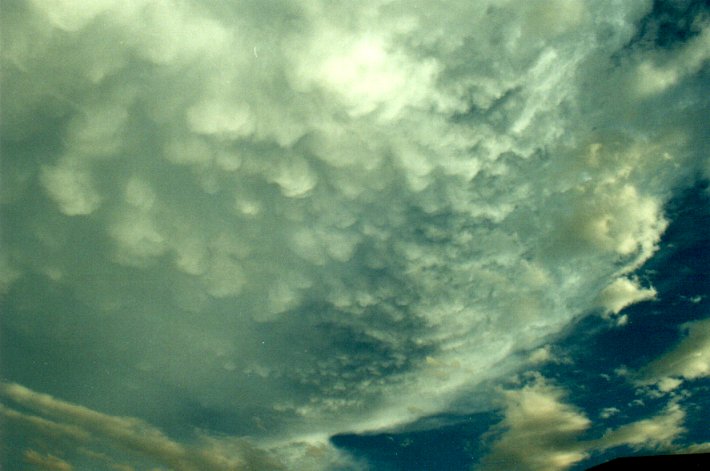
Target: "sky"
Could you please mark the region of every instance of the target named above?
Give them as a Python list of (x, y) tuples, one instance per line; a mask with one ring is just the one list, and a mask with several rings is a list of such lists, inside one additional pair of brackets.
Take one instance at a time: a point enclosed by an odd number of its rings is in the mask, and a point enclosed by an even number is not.
[(1, 9), (0, 189), (0, 468), (37, 470), (499, 470), (580, 470), (620, 455), (710, 451), (710, 412), (709, 155), (710, 5), (704, 1), (674, 0), (397, 1), (243, 0), (5, 0)]

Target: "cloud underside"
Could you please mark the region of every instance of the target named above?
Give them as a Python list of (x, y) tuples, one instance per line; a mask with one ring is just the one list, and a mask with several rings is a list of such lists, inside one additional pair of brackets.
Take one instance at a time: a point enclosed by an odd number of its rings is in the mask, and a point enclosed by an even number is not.
[[(331, 434), (389, 427), (443, 411), (487, 380), (499, 378), (520, 366), (512, 353), (536, 348), (575, 319), (592, 312), (615, 315), (632, 303), (652, 299), (656, 293), (629, 274), (652, 255), (667, 224), (662, 210), (676, 187), (707, 168), (702, 81), (709, 50), (710, 30), (699, 22), (694, 35), (671, 51), (631, 43), (637, 22), (650, 11), (647, 2), (450, 2), (440, 5), (373, 1), (333, 5), (329, 2), (191, 2), (186, 0), (72, 1), (21, 1), (3, 7), (2, 187), (3, 249), (0, 255), (0, 287), (9, 355), (2, 360), (9, 379), (76, 404), (168, 421), (190, 407), (198, 411), (185, 424), (248, 438), (257, 450), (295, 442), (320, 443)], [(63, 457), (29, 450), (25, 460), (61, 470)], [(647, 378), (696, 374), (658, 362)], [(27, 423), (30, 413), (6, 407), (5, 412)], [(92, 425), (81, 422), (76, 433), (90, 433)]]
[[(294, 443), (271, 450), (260, 449), (247, 439), (218, 437), (203, 435), (197, 437), (190, 443), (182, 443), (171, 438), (155, 427), (137, 418), (113, 416), (30, 390), (18, 384), (2, 383), (0, 387), (0, 397), (16, 408), (0, 405), (0, 414), (16, 433), (23, 432), (34, 438), (30, 442), (41, 447), (41, 451), (26, 447), (22, 454), (24, 463), (36, 469), (65, 470), (96, 468), (127, 470), (151, 468), (187, 471), (318, 469), (331, 469), (335, 466), (355, 468), (357, 464), (324, 442)], [(48, 450), (63, 455), (68, 455), (61, 458), (45, 451)]]

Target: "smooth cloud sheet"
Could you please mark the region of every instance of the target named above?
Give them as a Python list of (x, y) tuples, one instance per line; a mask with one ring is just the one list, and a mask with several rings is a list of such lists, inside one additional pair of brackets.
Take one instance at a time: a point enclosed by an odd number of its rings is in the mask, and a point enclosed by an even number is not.
[[(22, 1), (3, 5), (2, 189), (3, 247), (0, 264), (6, 380), (60, 399), (114, 416), (137, 416), (177, 436), (194, 436), (195, 429), (249, 439), (255, 448), (288, 450), (297, 442), (320, 443), (333, 434), (396, 426), (452, 407), (484, 408), (491, 402), (472, 394), (480, 384), (505, 376), (520, 366), (516, 352), (536, 349), (578, 317), (594, 312), (617, 313), (624, 307), (655, 295), (629, 274), (652, 255), (667, 224), (662, 209), (675, 189), (708, 170), (703, 85), (710, 28), (698, 23), (696, 35), (672, 50), (651, 49), (638, 40), (636, 23), (649, 12), (650, 2), (444, 2), (221, 2), (96, 0), (88, 2)], [(63, 466), (59, 457), (29, 450), (24, 459)]]

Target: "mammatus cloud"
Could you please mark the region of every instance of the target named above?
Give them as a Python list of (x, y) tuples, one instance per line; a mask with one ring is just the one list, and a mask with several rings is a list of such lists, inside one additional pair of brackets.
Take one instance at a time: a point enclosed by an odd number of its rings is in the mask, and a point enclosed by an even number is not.
[(581, 411), (565, 400), (566, 390), (537, 375), (533, 382), (520, 389), (507, 391), (505, 395), (504, 419), (491, 431), (494, 437), (490, 452), (475, 469), (488, 470), (508, 469), (533, 470), (564, 470), (596, 453), (615, 447), (626, 446), (639, 450), (672, 452), (680, 450), (674, 443), (684, 432), (683, 421), (686, 414), (677, 403), (671, 402), (658, 415), (633, 422), (607, 431), (599, 438), (590, 438), (584, 435), (592, 425), (592, 421)]
[[(707, 27), (668, 54), (634, 43), (635, 26), (650, 10), (650, 2), (581, 2), (453, 1), (434, 5), (415, 2), (193, 2), (186, 0), (19, 1), (3, 7), (2, 187), (3, 248), (0, 275), (8, 379), (76, 403), (159, 421), (188, 416), (184, 425), (252, 439), (260, 449), (325, 438), (331, 434), (389, 427), (443, 411), (484, 382), (520, 367), (517, 352), (534, 350), (575, 319), (600, 308), (612, 313), (653, 295), (628, 275), (652, 255), (667, 224), (662, 209), (676, 188), (707, 166), (702, 72), (708, 58)], [(106, 424), (131, 426), (109, 415)]]

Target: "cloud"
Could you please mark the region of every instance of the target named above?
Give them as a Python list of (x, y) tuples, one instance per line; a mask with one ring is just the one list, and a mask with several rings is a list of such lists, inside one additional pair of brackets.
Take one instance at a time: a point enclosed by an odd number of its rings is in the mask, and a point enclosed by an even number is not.
[(678, 50), (663, 52), (657, 52), (652, 58), (639, 64), (637, 71), (637, 89), (639, 94), (646, 95), (660, 93), (671, 87), (688, 74), (694, 74), (704, 67), (710, 57), (708, 50), (710, 43), (710, 32), (705, 23), (697, 36), (691, 39)]
[(686, 414), (677, 403), (671, 403), (658, 415), (648, 419), (644, 419), (628, 424), (607, 432), (595, 444), (600, 450), (624, 445), (629, 446), (637, 450), (643, 449), (670, 450), (674, 450), (674, 441), (686, 431), (682, 425)]
[(623, 278), (618, 278), (608, 286), (602, 290), (599, 296), (599, 303), (604, 309), (606, 314), (617, 314), (622, 311), (625, 307), (642, 301), (655, 299), (657, 292), (652, 288), (643, 288), (639, 285), (638, 280)]
[(528, 362), (534, 365), (546, 363), (554, 360), (553, 354), (549, 345), (546, 345), (535, 350), (529, 355)]
[(505, 395), (505, 417), (495, 429), (503, 433), (494, 443), (491, 452), (484, 458), (481, 469), (499, 469), (508, 468), (532, 470), (550, 470), (565, 469), (587, 457), (587, 449), (577, 438), (590, 427), (591, 422), (581, 411), (563, 401), (564, 391), (547, 383), (544, 379), (538, 377), (535, 382), (519, 390), (508, 391)]
[(620, 411), (618, 408), (614, 407), (605, 407), (600, 413), (600, 418), (605, 419), (615, 415), (619, 413)]
[(669, 391), (674, 389), (681, 384), (683, 380), (693, 380), (710, 376), (710, 320), (706, 319), (687, 323), (682, 326), (685, 336), (676, 346), (652, 362), (641, 370), (638, 375), (641, 383), (646, 384), (656, 383), (661, 390)]
[[(37, 412), (38, 416), (4, 406), (0, 410), (4, 417), (20, 427), (29, 427), (33, 435), (47, 438), (44, 446), (63, 454), (79, 453), (118, 469), (131, 469), (132, 456), (137, 455), (148, 463), (166, 466), (170, 469), (188, 471), (192, 470), (291, 469), (320, 469), (324, 466), (341, 465), (355, 465), (326, 443), (293, 443), (269, 451), (256, 448), (249, 441), (223, 437), (199, 436), (191, 443), (182, 443), (170, 438), (158, 429), (137, 418), (112, 416), (32, 391), (18, 384), (2, 383), (0, 387), (0, 396), (23, 409)], [(43, 469), (70, 470), (74, 468), (71, 463), (50, 454), (41, 454), (28, 447), (23, 455), (26, 462)]]
[(706, 453), (710, 452), (710, 442), (703, 442), (705, 443), (701, 443), (693, 444), (687, 447), (683, 450), (683, 452), (688, 453)]
[[(5, 93), (0, 119), (3, 158), (2, 219), (7, 222), (0, 272), (4, 311), (2, 331), (15, 353), (3, 359), (10, 379), (70, 401), (131, 416), (183, 417), (180, 427), (202, 426), (267, 444), (396, 425), (441, 412), (487, 380), (504, 377), (526, 360), (516, 353), (534, 351), (573, 320), (601, 307), (613, 311), (651, 296), (652, 287), (641, 288), (628, 274), (653, 255), (666, 225), (664, 204), (691, 173), (705, 165), (702, 79), (704, 31), (686, 45), (679, 59), (627, 46), (649, 5), (643, 2), (553, 2), (553, 9), (541, 3), (453, 1), (438, 5), (372, 1), (334, 5), (329, 2), (93, 1), (79, 7), (68, 1), (19, 1), (4, 9), (2, 69)], [(674, 77), (649, 93), (638, 91), (643, 63)], [(87, 412), (82, 427), (118, 427), (111, 440), (123, 441), (131, 425)]]
[[(503, 420), (492, 428), (489, 434), (494, 438), (489, 452), (475, 469), (565, 470), (596, 453), (625, 445), (636, 450), (678, 451), (676, 440), (686, 432), (683, 424), (685, 413), (678, 403), (672, 401), (659, 413), (649, 418), (639, 420), (608, 430), (600, 438), (590, 438), (588, 434), (595, 424), (579, 409), (566, 400), (567, 392), (537, 374), (531, 383), (520, 388), (506, 391), (504, 397)], [(607, 408), (602, 415), (602, 419), (619, 412), (617, 408)]]
[(74, 469), (69, 463), (51, 454), (43, 455), (34, 450), (29, 449), (24, 452), (25, 461), (29, 464), (42, 469), (61, 471), (70, 471)]

